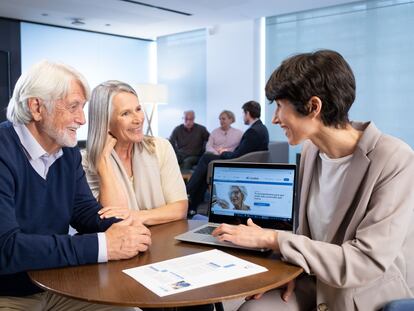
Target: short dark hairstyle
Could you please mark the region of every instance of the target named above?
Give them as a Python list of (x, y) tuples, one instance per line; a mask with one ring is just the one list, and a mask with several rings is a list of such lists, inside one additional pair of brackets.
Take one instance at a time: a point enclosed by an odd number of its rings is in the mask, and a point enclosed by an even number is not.
[(242, 108), (244, 112), (249, 112), (250, 116), (253, 118), (260, 118), (261, 112), (261, 107), (259, 103), (255, 101), (249, 101), (244, 104), (243, 104)]
[(349, 123), (348, 112), (355, 99), (355, 77), (349, 65), (341, 55), (337, 52), (329, 50), (320, 50), (315, 52), (295, 55), (283, 61), (279, 67), (273, 72), (266, 85), (266, 97), (271, 101), (282, 99), (287, 100), (292, 103), (298, 113), (303, 115), (307, 115), (311, 112), (308, 102), (312, 96), (317, 96), (322, 102), (321, 118), (324, 125), (329, 126), (333, 126), (337, 128), (342, 127)]

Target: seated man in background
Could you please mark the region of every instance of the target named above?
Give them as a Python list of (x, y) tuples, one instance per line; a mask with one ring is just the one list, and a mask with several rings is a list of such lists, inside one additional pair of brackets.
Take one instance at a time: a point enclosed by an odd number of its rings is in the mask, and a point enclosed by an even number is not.
[(195, 118), (195, 113), (191, 110), (184, 112), (184, 123), (176, 127), (173, 131), (169, 139), (175, 151), (181, 169), (191, 169), (195, 165), (196, 165), (200, 157), (205, 152), (205, 147), (209, 137), (209, 133), (205, 127), (194, 122)]
[(194, 172), (187, 185), (187, 192), (189, 196), (189, 215), (190, 217), (196, 213), (198, 205), (203, 201), (207, 185), (206, 179), (207, 177), (208, 164), (213, 160), (220, 159), (229, 159), (236, 158), (251, 152), (268, 150), (269, 136), (267, 128), (260, 120), (261, 110), (260, 104), (255, 101), (249, 101), (242, 106), (244, 123), (249, 126), (249, 127), (242, 136), (239, 146), (233, 151), (225, 151), (218, 155), (210, 153), (205, 153), (200, 159)]
[[(77, 147), (76, 130), (85, 123), (83, 108), (89, 98), (90, 90), (85, 78), (72, 68), (61, 64), (56, 64), (45, 61), (34, 65), (27, 74), (21, 76), (18, 80), (7, 110), (8, 121), (0, 123), (0, 309), (23, 310), (107, 310), (127, 309), (88, 303), (45, 292), (31, 282), (25, 271), (68, 266), (72, 266), (130, 258), (147, 249), (151, 241), (149, 230), (142, 225), (133, 223), (131, 218), (115, 223), (115, 219), (100, 219), (98, 212), (101, 208), (90, 191), (81, 164), (81, 156)], [(69, 224), (81, 234), (74, 236), (68, 235)]]

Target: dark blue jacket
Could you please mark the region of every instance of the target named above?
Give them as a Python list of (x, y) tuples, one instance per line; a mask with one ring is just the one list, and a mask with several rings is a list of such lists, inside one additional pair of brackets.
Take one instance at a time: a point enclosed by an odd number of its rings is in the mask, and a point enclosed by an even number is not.
[(263, 151), (268, 150), (269, 138), (268, 130), (259, 118), (254, 124), (252, 124), (250, 128), (246, 130), (242, 137), (238, 147), (232, 152), (223, 152), (220, 156), (221, 159), (229, 159), (236, 158), (248, 153), (256, 151)]
[[(29, 280), (26, 271), (37, 269), (79, 265), (97, 262), (98, 252), (98, 240), (96, 232), (103, 232), (113, 223), (114, 219), (101, 221), (97, 213), (100, 207), (89, 189), (81, 163), (81, 156), (78, 148), (63, 148), (63, 156), (53, 163), (48, 172), (47, 179), (43, 179), (31, 166), (14, 128), (10, 122), (2, 122), (0, 126), (0, 295), (21, 296), (33, 294), (42, 291)], [(74, 236), (68, 235), (69, 224), (82, 234)]]

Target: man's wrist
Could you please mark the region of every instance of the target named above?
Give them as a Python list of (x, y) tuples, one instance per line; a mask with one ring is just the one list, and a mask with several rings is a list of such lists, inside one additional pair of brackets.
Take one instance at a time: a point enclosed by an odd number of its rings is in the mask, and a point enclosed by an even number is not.
[(97, 232), (98, 240), (98, 255), (97, 262), (99, 263), (106, 262), (108, 261), (108, 257), (107, 246), (106, 236), (104, 232), (99, 232), (98, 234)]

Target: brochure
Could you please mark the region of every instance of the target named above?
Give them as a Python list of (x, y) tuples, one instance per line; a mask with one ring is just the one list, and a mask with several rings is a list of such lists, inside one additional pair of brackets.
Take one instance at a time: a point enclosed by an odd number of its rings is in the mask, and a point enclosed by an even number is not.
[(168, 260), (143, 266), (122, 270), (127, 274), (156, 294), (161, 297), (215, 284), (267, 271), (266, 268), (226, 253), (216, 249), (211, 250)]

